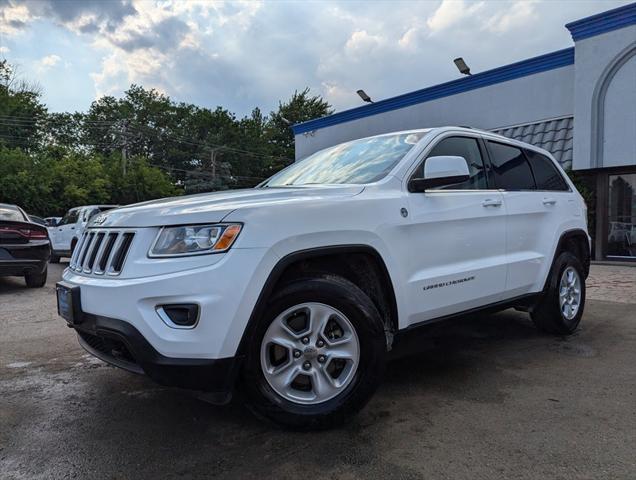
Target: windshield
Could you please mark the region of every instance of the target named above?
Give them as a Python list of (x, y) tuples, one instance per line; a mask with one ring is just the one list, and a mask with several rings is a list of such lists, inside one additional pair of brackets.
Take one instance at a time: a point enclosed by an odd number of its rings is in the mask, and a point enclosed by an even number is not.
[(294, 164), (270, 178), (262, 187), (295, 186), (314, 184), (362, 184), (375, 182), (383, 178), (411, 149), (422, 137), (427, 131), (387, 135), (356, 140), (331, 147), (313, 154), (305, 159)]

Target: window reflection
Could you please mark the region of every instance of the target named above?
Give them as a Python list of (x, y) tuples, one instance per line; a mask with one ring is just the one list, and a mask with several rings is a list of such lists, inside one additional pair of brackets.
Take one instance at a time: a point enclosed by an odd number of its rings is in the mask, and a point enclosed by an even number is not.
[(628, 174), (624, 175), (609, 175), (609, 217), (608, 221), (609, 225), (608, 233), (607, 252), (608, 257), (628, 257), (636, 258), (636, 174)]
[(278, 173), (265, 183), (264, 187), (295, 186), (314, 184), (361, 184), (375, 182), (385, 177), (388, 173), (411, 149), (423, 136), (427, 131), (389, 135), (362, 139), (341, 144), (318, 152)]

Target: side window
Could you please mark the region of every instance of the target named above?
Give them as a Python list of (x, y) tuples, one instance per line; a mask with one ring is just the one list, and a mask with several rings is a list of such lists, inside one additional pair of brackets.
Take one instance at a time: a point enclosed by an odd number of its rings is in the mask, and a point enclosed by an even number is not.
[[(435, 156), (460, 156), (466, 159), (469, 169), (470, 178), (464, 182), (446, 185), (436, 188), (441, 190), (452, 189), (462, 189), (467, 190), (484, 189), (488, 188), (484, 163), (477, 139), (466, 137), (449, 137), (442, 140), (432, 149), (427, 158)], [(415, 175), (423, 177), (424, 173), (424, 162)]]
[(530, 150), (525, 150), (529, 162), (532, 169), (538, 190), (561, 191), (568, 191), (569, 187), (552, 161), (545, 156), (537, 152)]
[(79, 210), (69, 210), (64, 216), (58, 225), (59, 226), (69, 224), (73, 224), (77, 223), (78, 218), (79, 214)]
[(94, 208), (90, 210), (88, 210), (86, 211), (84, 221), (88, 222), (91, 219), (100, 212), (99, 208)]
[(487, 142), (497, 187), (506, 190), (535, 190), (535, 182), (529, 165), (521, 149), (512, 146), (494, 142), (488, 141)]

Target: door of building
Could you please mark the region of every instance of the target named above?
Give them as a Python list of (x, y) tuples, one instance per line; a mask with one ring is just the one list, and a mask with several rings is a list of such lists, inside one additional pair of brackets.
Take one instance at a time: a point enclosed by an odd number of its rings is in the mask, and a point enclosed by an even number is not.
[(616, 260), (636, 260), (636, 173), (628, 173), (626, 174), (611, 174), (607, 176), (609, 181), (607, 202), (608, 211), (606, 245), (606, 258)]

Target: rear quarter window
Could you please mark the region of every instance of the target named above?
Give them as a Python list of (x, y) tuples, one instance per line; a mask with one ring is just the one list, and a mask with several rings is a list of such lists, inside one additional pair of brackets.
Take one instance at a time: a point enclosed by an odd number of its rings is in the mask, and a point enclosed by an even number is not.
[(530, 150), (525, 150), (529, 162), (535, 177), (536, 187), (539, 190), (556, 191), (568, 191), (569, 188), (565, 180), (551, 159), (537, 152)]

